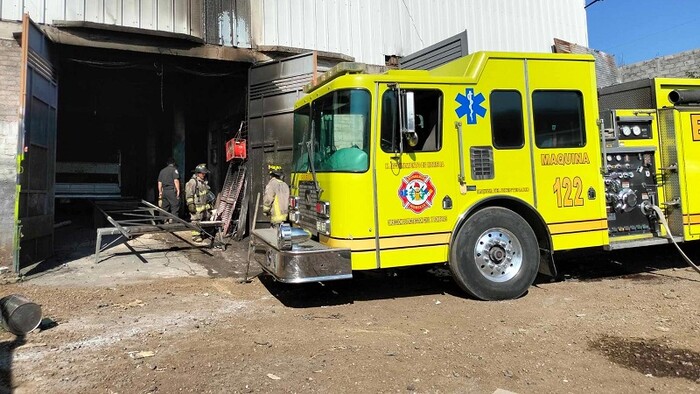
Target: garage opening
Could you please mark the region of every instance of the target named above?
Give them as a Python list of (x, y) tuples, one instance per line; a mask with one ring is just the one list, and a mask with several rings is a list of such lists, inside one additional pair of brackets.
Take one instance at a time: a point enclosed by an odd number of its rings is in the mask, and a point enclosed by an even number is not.
[[(184, 196), (184, 183), (192, 176), (192, 171), (197, 164), (206, 163), (210, 170), (209, 181), (213, 191), (220, 192), (228, 169), (224, 151), (226, 142), (235, 136), (246, 116), (247, 63), (62, 45), (58, 48), (59, 78), (55, 187), (55, 223), (94, 234), (95, 220), (102, 220), (92, 209), (92, 201), (108, 199), (143, 200), (155, 202), (157, 197), (157, 176), (169, 157), (174, 157), (180, 173)], [(57, 233), (53, 248), (60, 253), (66, 242), (75, 242), (75, 233), (69, 234), (68, 239), (61, 239), (61, 234)], [(182, 203), (180, 217), (189, 219)]]

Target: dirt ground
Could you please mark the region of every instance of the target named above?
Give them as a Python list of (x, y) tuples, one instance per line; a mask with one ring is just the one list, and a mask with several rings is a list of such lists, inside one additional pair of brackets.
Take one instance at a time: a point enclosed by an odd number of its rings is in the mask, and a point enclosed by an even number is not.
[[(699, 392), (700, 384), (700, 276), (685, 265), (672, 247), (664, 246), (617, 252), (587, 251), (560, 255), (557, 259), (565, 280), (552, 282), (543, 277), (520, 299), (501, 302), (481, 302), (468, 298), (455, 286), (445, 266), (362, 273), (351, 280), (290, 286), (274, 282), (253, 265), (251, 283), (240, 283), (246, 268), (247, 239), (222, 251), (188, 243), (188, 233), (145, 235), (102, 252), (99, 263), (94, 263), (94, 229), (67, 227), (57, 232), (57, 257), (27, 272), (23, 282), (5, 278), (2, 294), (23, 294), (41, 305), (45, 323), (22, 341), (5, 332), (0, 332), (0, 392), (31, 393), (172, 393), (176, 392), (219, 393), (356, 392), (379, 393), (580, 393)], [(687, 244), (684, 248), (693, 260), (700, 261), (700, 247)]]

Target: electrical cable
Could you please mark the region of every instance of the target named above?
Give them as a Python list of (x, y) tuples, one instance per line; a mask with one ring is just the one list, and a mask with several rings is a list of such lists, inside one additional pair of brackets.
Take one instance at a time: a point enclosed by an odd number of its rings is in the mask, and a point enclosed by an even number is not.
[(241, 74), (241, 71), (225, 72), (207, 72), (192, 70), (175, 64), (174, 68), (182, 72), (191, 74), (199, 76), (212, 77), (231, 76), (229, 75)]
[(402, 2), (411, 21), (411, 23), (418, 37), (418, 38), (423, 46), (425, 45), (416, 25), (414, 20), (409, 10), (405, 0), (402, 0)]
[(73, 58), (67, 59), (72, 62), (84, 64), (99, 68), (110, 69), (124, 69), (135, 68), (141, 66), (140, 64), (128, 62), (110, 61), (98, 61), (77, 59)]
[(691, 259), (684, 253), (673, 237), (666, 219), (665, 216), (659, 207), (655, 205), (651, 205), (651, 207), (659, 218), (660, 221), (666, 231), (667, 238), (671, 241), (678, 250), (686, 263), (699, 273), (700, 273), (700, 267), (693, 263)]

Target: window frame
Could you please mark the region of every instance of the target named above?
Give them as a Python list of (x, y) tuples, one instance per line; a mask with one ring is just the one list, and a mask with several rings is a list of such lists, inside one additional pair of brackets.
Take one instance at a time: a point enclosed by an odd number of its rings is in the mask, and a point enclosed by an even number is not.
[[(513, 150), (522, 149), (525, 145), (525, 119), (524, 121), (525, 113), (523, 103), (523, 97), (520, 91), (516, 89), (501, 89), (497, 90), (493, 90), (489, 95), (490, 110), (491, 132), (492, 144), (495, 149), (502, 150)], [(520, 129), (521, 143), (520, 145), (500, 146), (496, 143), (496, 134), (494, 128), (494, 104), (499, 102), (493, 99), (494, 93), (514, 93), (518, 95)]]
[[(532, 100), (532, 123), (535, 146), (540, 149), (567, 149), (584, 148), (588, 144), (586, 129), (584, 95), (582, 91), (570, 89), (565, 90), (549, 89), (540, 89), (532, 92), (531, 100)], [(548, 93), (558, 94), (561, 93), (573, 93), (577, 95), (578, 101), (576, 110), (578, 114), (578, 129), (580, 137), (577, 144), (561, 144), (555, 143), (551, 146), (547, 146), (541, 143), (540, 138), (543, 133), (538, 132), (538, 112), (537, 112), (535, 96), (541, 94), (546, 94)], [(554, 137), (558, 137), (564, 133), (557, 134), (558, 130), (551, 133)], [(553, 115), (545, 115), (551, 119)]]
[[(404, 153), (431, 153), (440, 152), (443, 147), (443, 125), (444, 101), (445, 95), (444, 91), (438, 88), (402, 88), (400, 90), (414, 93), (414, 101), (416, 96), (415, 92), (434, 92), (437, 99), (436, 107), (437, 111), (433, 115), (435, 119), (434, 125), (435, 129), (436, 149), (424, 150), (421, 148), (411, 147), (404, 141), (403, 145)], [(385, 139), (384, 128), (384, 118), (386, 107), (384, 103), (387, 94), (393, 94), (395, 97), (396, 105), (394, 108), (394, 122), (392, 121), (394, 127), (400, 127), (400, 122), (398, 118), (398, 98), (394, 89), (386, 89), (381, 96), (381, 107), (378, 132), (380, 140), (379, 148), (383, 153), (392, 154), (398, 154), (399, 140), (395, 144), (389, 139)], [(421, 147), (427, 143), (432, 133), (431, 131), (423, 132), (416, 130), (419, 135), (419, 144)], [(385, 147), (382, 141), (392, 142), (392, 145)], [(416, 104), (416, 114), (422, 114)], [(403, 138), (400, 134), (400, 130), (396, 130), (396, 134)], [(389, 138), (393, 138), (394, 134), (393, 129)], [(391, 146), (395, 146), (396, 150), (391, 150)], [(420, 122), (416, 121), (417, 128)], [(425, 116), (423, 122), (426, 123)], [(423, 113), (427, 112), (423, 109)]]

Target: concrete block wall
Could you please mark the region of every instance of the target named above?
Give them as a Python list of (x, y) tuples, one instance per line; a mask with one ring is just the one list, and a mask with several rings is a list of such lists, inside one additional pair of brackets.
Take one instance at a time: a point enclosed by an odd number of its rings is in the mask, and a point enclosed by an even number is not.
[(12, 268), (14, 251), (13, 250), (15, 230), (15, 198), (17, 179), (17, 159), (18, 147), (20, 88), (21, 52), (19, 44), (11, 35), (7, 36), (3, 34), (0, 38), (0, 197), (0, 266)]
[(658, 77), (700, 77), (700, 49), (688, 51), (682, 52), (676, 54), (655, 58), (650, 60), (620, 67), (620, 73), (622, 78), (622, 82)]

